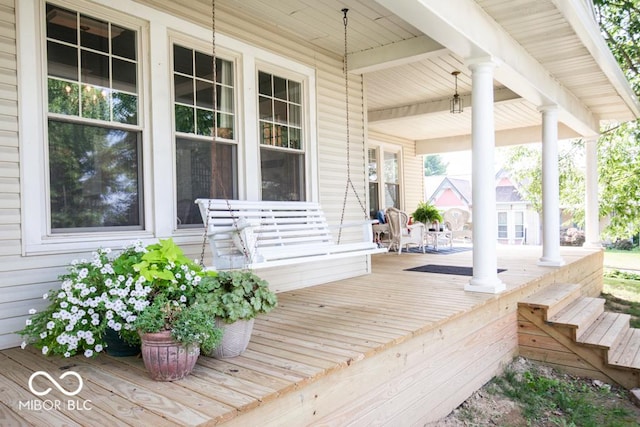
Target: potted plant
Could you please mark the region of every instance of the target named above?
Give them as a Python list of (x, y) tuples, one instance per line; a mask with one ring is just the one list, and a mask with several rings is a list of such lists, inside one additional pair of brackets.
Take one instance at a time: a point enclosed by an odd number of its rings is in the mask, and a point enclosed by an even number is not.
[(99, 249), (92, 254), (92, 259), (73, 260), (68, 268), (68, 272), (60, 276), (61, 284), (60, 288), (51, 290), (42, 297), (50, 300), (50, 306), (39, 312), (35, 309), (28, 310), (31, 316), (26, 322), (26, 326), (18, 332), (24, 337), (22, 349), (31, 344), (40, 349), (44, 355), (55, 355), (70, 357), (80, 353), (88, 357), (94, 356), (109, 348), (108, 333), (132, 337), (136, 335), (133, 323), (137, 317), (149, 304), (147, 297), (151, 290), (146, 281), (133, 271), (127, 271), (124, 260), (137, 258), (144, 249), (138, 242), (128, 246), (115, 258), (110, 249)]
[(216, 317), (216, 325), (224, 331), (222, 341), (213, 351), (204, 354), (218, 358), (235, 357), (246, 350), (252, 332), (255, 317), (259, 314), (268, 312), (277, 306), (277, 295), (269, 289), (269, 284), (251, 271), (221, 271), (214, 277), (205, 277), (202, 281), (202, 285), (207, 291), (199, 294), (198, 299), (203, 302), (210, 304)]
[(203, 303), (190, 304), (169, 299), (163, 294), (158, 294), (151, 305), (144, 310), (138, 317), (135, 322), (142, 344), (142, 356), (144, 364), (152, 379), (160, 381), (172, 381), (182, 379), (191, 372), (198, 358), (201, 347), (204, 352), (210, 352), (215, 348), (222, 336), (222, 331), (216, 327), (211, 307)]
[[(413, 220), (419, 222), (423, 223), (428, 228), (435, 223), (439, 224), (443, 221), (443, 217), (437, 208), (433, 205), (427, 202), (419, 202), (419, 203), (416, 209), (412, 214)], [(438, 229), (438, 225), (434, 228), (429, 231), (442, 231)]]
[(216, 272), (205, 272), (200, 265), (185, 256), (182, 250), (169, 238), (147, 246), (138, 263), (134, 258), (131, 267), (152, 287), (146, 298), (150, 305), (136, 318), (133, 327), (137, 330), (141, 340), (143, 361), (153, 379), (164, 381), (172, 381), (182, 378), (192, 370), (202, 347), (203, 351), (210, 352), (220, 340), (222, 332), (215, 326), (214, 305), (197, 297), (209, 290), (200, 283), (204, 277), (212, 278), (216, 277)]

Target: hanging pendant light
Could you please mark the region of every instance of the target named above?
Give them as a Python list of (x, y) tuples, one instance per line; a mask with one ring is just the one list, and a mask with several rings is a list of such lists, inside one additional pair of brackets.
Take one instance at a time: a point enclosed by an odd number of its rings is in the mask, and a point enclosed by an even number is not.
[(463, 106), (462, 99), (459, 95), (457, 91), (458, 75), (461, 73), (458, 71), (454, 71), (451, 73), (455, 78), (455, 92), (453, 96), (450, 101), (450, 113), (455, 114), (463, 112)]

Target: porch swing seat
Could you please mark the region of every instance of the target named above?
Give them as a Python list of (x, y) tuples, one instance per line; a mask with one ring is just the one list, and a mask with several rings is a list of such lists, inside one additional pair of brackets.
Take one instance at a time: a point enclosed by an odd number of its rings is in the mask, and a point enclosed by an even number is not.
[(319, 204), (310, 202), (258, 201), (211, 199), (196, 199), (206, 228), (213, 257), (213, 270), (240, 269), (256, 269), (291, 265), (316, 261), (336, 259), (387, 252), (388, 249), (378, 247), (373, 238), (372, 224), (377, 221), (363, 221), (342, 224), (342, 227), (360, 227), (362, 231), (362, 239), (355, 242), (337, 244), (333, 238), (331, 230), (338, 227), (329, 227), (326, 217)]

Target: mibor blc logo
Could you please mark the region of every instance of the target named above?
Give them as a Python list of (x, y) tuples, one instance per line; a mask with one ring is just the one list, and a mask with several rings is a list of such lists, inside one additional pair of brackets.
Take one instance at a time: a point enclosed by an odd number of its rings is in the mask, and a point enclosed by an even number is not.
[[(30, 377), (28, 383), (29, 390), (36, 396), (40, 397), (48, 395), (52, 391), (52, 387), (39, 387), (34, 384), (34, 380), (39, 377), (45, 378), (54, 387), (60, 392), (66, 396), (73, 397), (80, 393), (84, 384), (82, 377), (76, 372), (72, 371), (68, 371), (62, 374), (58, 379), (61, 380), (69, 376), (74, 377), (77, 381), (77, 387), (73, 390), (68, 390), (64, 387), (54, 378), (48, 373), (44, 371), (36, 371)], [(89, 406), (90, 400), (77, 400), (71, 399), (63, 400), (57, 399), (53, 400), (47, 399), (43, 400), (35, 399), (19, 402), (19, 410), (43, 410), (47, 411), (72, 410), (87, 411), (93, 409)], [(38, 385), (41, 385), (42, 381), (38, 381)]]

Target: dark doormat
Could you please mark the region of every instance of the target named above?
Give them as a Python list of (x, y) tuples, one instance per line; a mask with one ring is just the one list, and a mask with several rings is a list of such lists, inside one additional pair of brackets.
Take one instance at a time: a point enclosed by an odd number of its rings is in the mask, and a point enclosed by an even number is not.
[[(413, 271), (430, 273), (445, 274), (465, 276), (473, 276), (473, 267), (452, 266), (444, 265), (427, 264), (421, 266), (405, 269), (405, 271)], [(506, 269), (498, 269), (496, 273), (500, 273), (506, 271)]]

